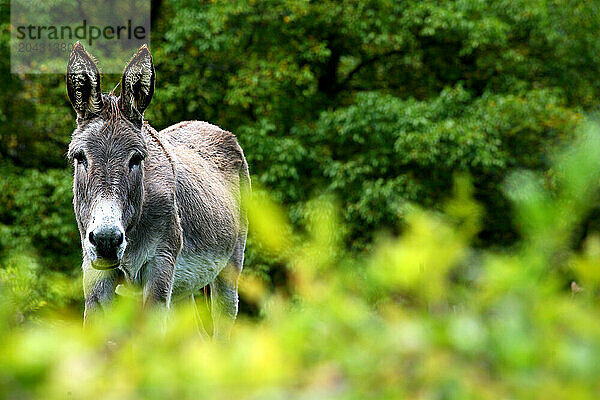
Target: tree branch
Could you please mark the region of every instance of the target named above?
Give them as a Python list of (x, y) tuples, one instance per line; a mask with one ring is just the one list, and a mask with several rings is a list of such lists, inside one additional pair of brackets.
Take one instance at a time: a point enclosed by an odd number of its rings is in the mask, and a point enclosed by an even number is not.
[(368, 59), (362, 61), (349, 72), (343, 80), (336, 85), (336, 91), (342, 90), (343, 87), (346, 86), (353, 76), (366, 66), (370, 65), (382, 59), (383, 58), (397, 54), (401, 54), (404, 50), (393, 50), (388, 52), (380, 54)]

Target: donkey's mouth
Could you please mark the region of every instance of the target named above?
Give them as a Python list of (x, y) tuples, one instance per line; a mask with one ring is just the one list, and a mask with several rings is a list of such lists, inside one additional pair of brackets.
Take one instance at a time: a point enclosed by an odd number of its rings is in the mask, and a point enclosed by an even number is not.
[(94, 269), (101, 270), (109, 270), (114, 269), (119, 267), (119, 260), (99, 259), (94, 260), (91, 264)]

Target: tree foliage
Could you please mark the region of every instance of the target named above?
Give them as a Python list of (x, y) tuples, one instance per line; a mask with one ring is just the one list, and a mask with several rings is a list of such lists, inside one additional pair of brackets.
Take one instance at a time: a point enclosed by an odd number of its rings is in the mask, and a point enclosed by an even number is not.
[[(543, 153), (570, 133), (581, 109), (595, 106), (596, 79), (598, 46), (592, 32), (576, 28), (600, 16), (593, 4), (583, 2), (566, 5), (547, 2), (363, 2), (252, 1), (205, 3), (200, 6), (191, 1), (175, 1), (167, 6), (173, 20), (158, 50), (169, 90), (159, 93), (162, 105), (153, 109), (152, 116), (161, 125), (165, 121), (194, 118), (199, 115), (235, 131), (244, 145), (254, 175), (284, 202), (291, 205), (293, 220), (298, 222), (304, 202), (313, 194), (329, 190), (343, 200), (354, 246), (364, 248), (378, 228), (395, 229), (398, 214), (406, 201), (432, 206), (448, 195), (453, 172), (470, 172), (475, 178), (477, 196), (488, 207), (488, 222), (482, 236), (483, 243), (510, 243), (515, 233), (503, 216), (510, 211), (497, 185), (511, 168), (547, 168)], [(573, 39), (577, 46), (566, 45)]]
[[(511, 171), (524, 168), (548, 172), (548, 151), (571, 139), (574, 126), (598, 106), (600, 51), (596, 28), (600, 23), (597, 3), (582, 0), (488, 1), (339, 1), (273, 0), (210, 1), (173, 0), (154, 1), (152, 51), (157, 70), (157, 89), (146, 116), (157, 129), (185, 119), (207, 120), (235, 133), (244, 148), (255, 183), (269, 190), (277, 201), (284, 203), (293, 224), (299, 228), (312, 198), (322, 196), (337, 198), (341, 206), (347, 247), (358, 252), (370, 249), (377, 232), (401, 233), (407, 213), (415, 204), (438, 210), (451, 193), (453, 176), (468, 173), (474, 185), (474, 197), (483, 205), (483, 226), (474, 243), (483, 247), (509, 246), (521, 235), (511, 221), (512, 211), (501, 184)], [(64, 157), (74, 121), (61, 76), (9, 75), (9, 1), (0, 0), (0, 90), (0, 150), (1, 160), (0, 257), (8, 264), (9, 254), (24, 250), (47, 270), (77, 274), (80, 252), (70, 204), (70, 172)], [(286, 282), (281, 255), (266, 255), (261, 245), (251, 238), (247, 254), (247, 270), (281, 286)], [(119, 76), (103, 76), (105, 91), (114, 87)]]

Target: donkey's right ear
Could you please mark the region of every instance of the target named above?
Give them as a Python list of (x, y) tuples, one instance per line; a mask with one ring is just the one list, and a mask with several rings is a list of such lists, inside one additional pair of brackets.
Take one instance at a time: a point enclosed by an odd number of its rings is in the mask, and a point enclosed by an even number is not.
[(66, 79), (68, 96), (72, 105), (79, 117), (86, 118), (99, 113), (102, 108), (102, 98), (100, 80), (100, 73), (94, 61), (78, 41), (74, 46), (70, 55), (67, 70)]

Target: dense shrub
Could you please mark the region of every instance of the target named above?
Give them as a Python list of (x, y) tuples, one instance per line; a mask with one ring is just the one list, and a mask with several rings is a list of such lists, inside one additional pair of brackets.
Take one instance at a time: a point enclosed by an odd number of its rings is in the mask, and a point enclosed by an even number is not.
[(402, 215), (407, 201), (433, 208), (440, 206), (450, 193), (453, 175), (463, 172), (473, 176), (476, 189), (475, 196), (487, 206), (484, 237), (487, 243), (502, 244), (513, 231), (500, 187), (508, 172), (515, 168), (548, 169), (548, 162), (545, 151), (568, 138), (578, 119), (577, 115), (560, 104), (559, 97), (547, 91), (533, 90), (523, 96), (487, 94), (474, 100), (461, 86), (453, 90), (445, 90), (436, 98), (430, 101), (401, 100), (392, 96), (375, 93), (358, 94), (355, 105), (322, 114), (313, 127), (303, 132), (311, 150), (309, 157), (322, 179), (321, 185), (331, 190), (343, 200), (344, 220), (352, 232), (351, 241), (357, 247), (365, 244), (360, 239), (371, 238), (374, 232)]
[[(600, 237), (589, 237), (583, 252), (569, 251), (569, 237), (598, 194), (600, 171), (600, 129), (594, 128), (579, 137), (577, 143), (555, 160), (555, 189), (549, 192), (541, 183), (544, 177), (530, 171), (510, 175), (505, 187), (518, 216), (514, 221), (523, 237), (512, 253), (475, 249), (469, 245), (480, 226), (481, 209), (471, 197), (472, 190), (464, 178), (458, 179), (452, 199), (445, 203), (444, 213), (414, 209), (406, 214), (406, 228), (402, 237), (379, 237), (372, 253), (359, 258), (345, 250), (338, 220), (339, 208), (324, 199), (312, 200), (306, 210), (303, 233), (295, 232), (280, 209), (260, 190), (248, 202), (253, 237), (270, 253), (282, 254), (293, 290), (290, 294), (265, 290), (262, 280), (242, 275), (242, 295), (261, 309), (261, 321), (238, 320), (230, 344), (203, 343), (193, 330), (194, 318), (192, 310), (176, 309), (170, 317), (168, 330), (163, 336), (161, 314), (142, 313), (136, 300), (120, 299), (97, 324), (82, 333), (79, 320), (56, 315), (15, 327), (14, 290), (3, 284), (0, 289), (0, 392), (9, 398), (157, 398), (330, 398), (334, 399), (393, 398), (595, 398), (600, 388), (597, 378), (600, 373), (600, 317), (598, 308)], [(560, 267), (570, 269), (577, 281), (570, 289), (561, 284)], [(29, 287), (29, 277), (16, 277), (13, 286)], [(457, 272), (469, 279), (456, 280)]]

